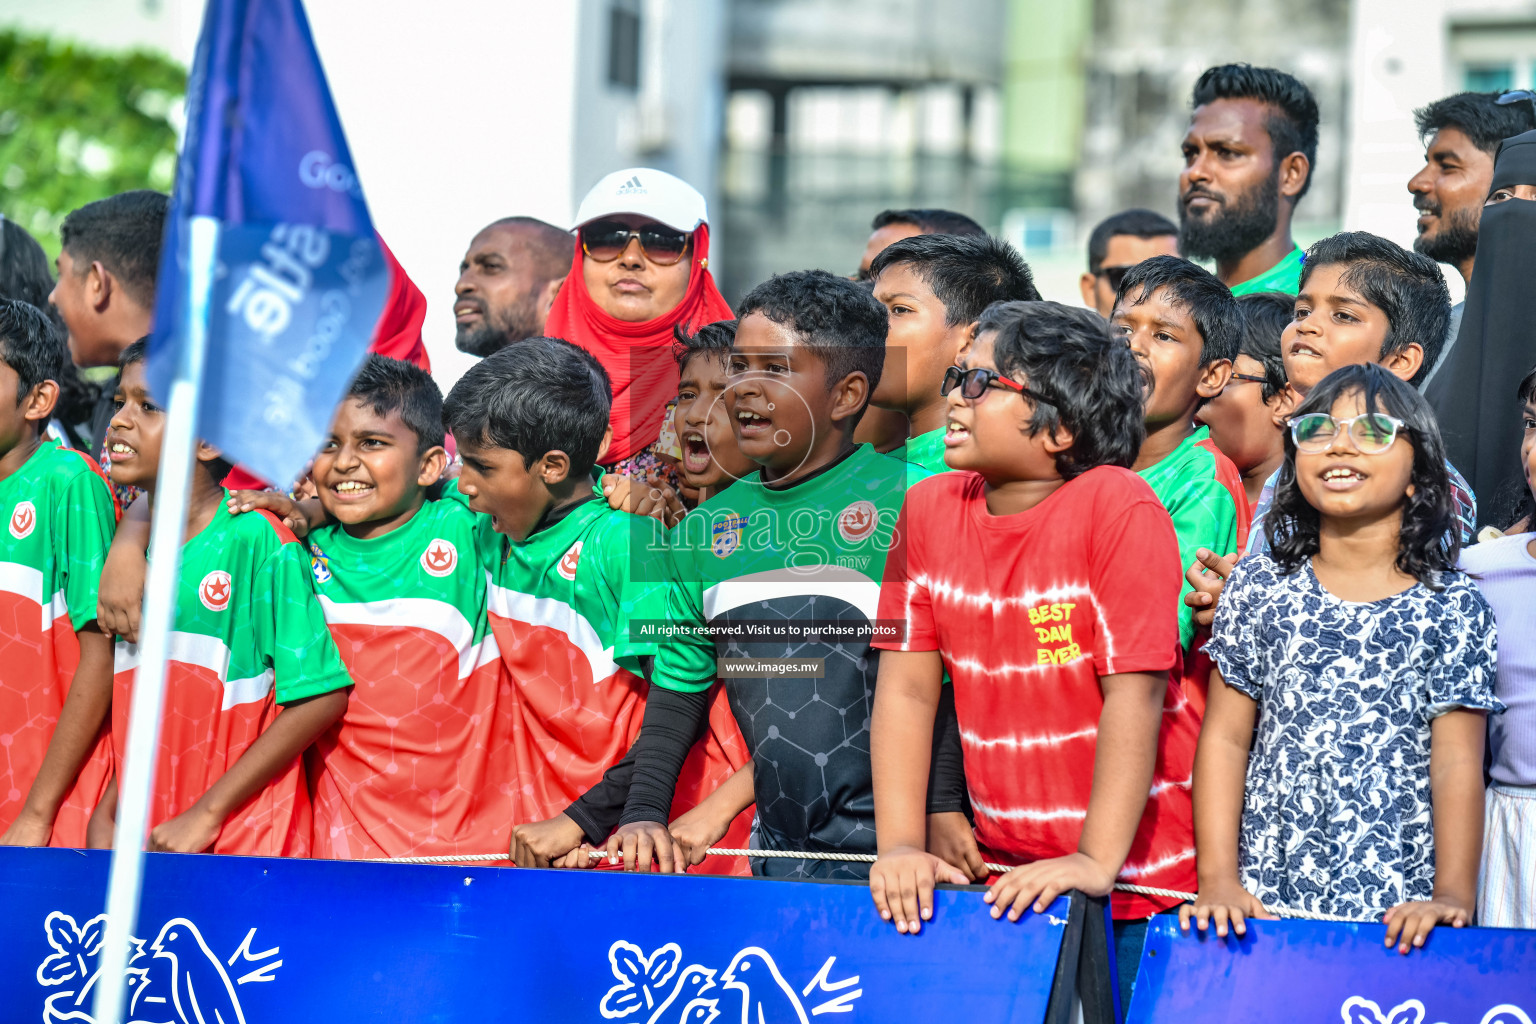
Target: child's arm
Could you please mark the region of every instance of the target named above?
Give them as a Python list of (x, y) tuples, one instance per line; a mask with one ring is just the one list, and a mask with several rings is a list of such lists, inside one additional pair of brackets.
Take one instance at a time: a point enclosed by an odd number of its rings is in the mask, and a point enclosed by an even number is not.
[(1435, 869), (1433, 896), (1429, 902), (1405, 902), (1387, 910), (1385, 946), (1396, 944), (1401, 955), (1421, 946), (1437, 923), (1460, 928), (1470, 924), (1474, 908), (1482, 849), (1484, 801), (1483, 762), (1486, 711), (1457, 708), (1435, 718), (1431, 723), (1431, 775)]
[(120, 636), (131, 643), (136, 641), (143, 601), (143, 593), (147, 564), (145, 554), (149, 543), (150, 517), (147, 497), (140, 495), (123, 515), (111, 543), (100, 580), (96, 621), (107, 637)]
[(669, 528), (677, 524), (686, 513), (678, 494), (669, 484), (660, 481), (650, 482), (611, 474), (606, 474), (601, 481), (601, 490), (611, 508), (657, 519)]
[(1238, 851), (1247, 767), (1258, 704), (1250, 697), (1226, 684), (1219, 669), (1212, 669), (1207, 706), (1194, 763), (1194, 826), (1196, 835), (1199, 894), (1195, 904), (1180, 907), (1180, 926), (1187, 931), (1192, 918), (1197, 919), (1199, 929), (1204, 932), (1214, 919), (1218, 936), (1227, 937), (1229, 924), (1239, 937), (1246, 933), (1245, 918), (1274, 919), (1255, 896), (1244, 889), (1239, 878)]
[(1059, 895), (1074, 887), (1091, 896), (1108, 896), (1130, 849), (1151, 791), (1167, 676), (1167, 672), (1128, 672), (1100, 677), (1104, 700), (1098, 727), (1092, 788), (1077, 852), (1066, 856), (1038, 861), (1015, 868), (991, 887), (984, 899), (993, 905), (992, 917), (1001, 918), (1006, 908), (1009, 921), (1017, 921), (1029, 905), (1039, 914)]
[(626, 870), (649, 870), (653, 855), (659, 872), (681, 871), (685, 865), (682, 849), (665, 825), (683, 761), (707, 716), (712, 691), (708, 686), (697, 690), (675, 690), (653, 683), (648, 696), (641, 728), (633, 746), (635, 763), (624, 815), (618, 830), (608, 839), (607, 852), (610, 864), (623, 863)]
[(911, 756), (914, 751), (930, 751), (943, 677), (942, 661), (938, 651), (883, 651), (881, 655), (871, 722), (871, 760), (879, 857), (870, 874), (870, 893), (883, 919), (894, 922), (899, 933), (918, 934), (922, 921), (931, 919), (935, 883), (967, 884), (968, 876), (926, 850), (927, 830), (926, 806), (929, 759)]
[(227, 503), (228, 512), (238, 514), (260, 509), (271, 512), (298, 538), (306, 537), (309, 532), (329, 522), (329, 516), (317, 498), (307, 498), (297, 501), (280, 492), (270, 491), (241, 490), (232, 493)]
[(113, 644), (111, 638), (102, 633), (94, 621), (78, 630), (80, 659), (44, 757), (21, 812), (0, 838), (0, 845), (47, 846), (60, 805), (99, 736), (110, 711), (113, 691)]
[(271, 723), (230, 768), (187, 811), (155, 827), (151, 832), (148, 850), (193, 853), (205, 850), (214, 842), (227, 818), (239, 807), (289, 765), (327, 729), (343, 716), (351, 688), (342, 688), (285, 705)]
[(1183, 603), (1192, 610), (1192, 618), (1197, 629), (1209, 630), (1214, 620), (1217, 605), (1226, 580), (1230, 575), (1236, 563), (1242, 556), (1235, 552), (1223, 557), (1205, 548), (1199, 548), (1195, 561), (1189, 565), (1186, 571), (1186, 579), (1191, 589), (1183, 595)]
[(108, 849), (113, 846), (118, 795), (117, 780), (115, 776), (109, 780), (101, 799), (88, 821), (87, 830), (87, 849)]
[(737, 816), (755, 803), (754, 767), (750, 763), (736, 771), (704, 800), (669, 824), (669, 832), (681, 848), (685, 863), (690, 866), (701, 864), (706, 856), (706, 851), (724, 836)]
[(953, 685), (941, 686), (941, 694), (935, 719), (931, 770), (928, 785), (927, 850), (968, 875), (973, 882), (980, 882), (988, 875), (967, 812), (969, 807), (964, 774), (963, 751), (954, 700)]

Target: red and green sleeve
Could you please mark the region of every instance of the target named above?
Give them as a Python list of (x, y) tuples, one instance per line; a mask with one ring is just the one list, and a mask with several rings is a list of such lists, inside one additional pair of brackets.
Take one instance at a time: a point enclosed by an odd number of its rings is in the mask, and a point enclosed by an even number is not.
[(307, 554), (300, 544), (283, 542), (260, 564), (251, 588), (255, 636), (259, 656), (273, 668), (276, 703), (287, 704), (350, 686), (352, 682), (338, 652), (313, 591)]

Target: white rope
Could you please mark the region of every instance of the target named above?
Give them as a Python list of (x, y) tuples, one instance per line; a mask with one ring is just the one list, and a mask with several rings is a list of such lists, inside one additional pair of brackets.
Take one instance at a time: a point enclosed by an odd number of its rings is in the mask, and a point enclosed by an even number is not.
[[(711, 847), (705, 851), (707, 856), (766, 858), (872, 863), (877, 859), (876, 855), (835, 852), (804, 852), (723, 848)], [(481, 855), (453, 855), (372, 859), (370, 862), (408, 864), (444, 864), (493, 862), (511, 860), (510, 853)], [(1185, 902), (1193, 902), (1198, 898), (1195, 893), (1116, 882), (1115, 890), (1134, 894), (1175, 899)], [(1267, 907), (1281, 917), (1339, 923), (1358, 923), (1366, 919), (1330, 915), (1289, 907)], [(983, 862), (989, 871), (1001, 874), (1008, 872), (1014, 865)], [(607, 856), (603, 850), (590, 850), (591, 859), (598, 860)]]

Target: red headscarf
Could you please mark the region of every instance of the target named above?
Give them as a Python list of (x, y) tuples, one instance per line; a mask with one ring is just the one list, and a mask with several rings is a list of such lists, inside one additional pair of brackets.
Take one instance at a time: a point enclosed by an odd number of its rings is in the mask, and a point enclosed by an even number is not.
[(700, 224), (693, 234), (690, 256), (693, 265), (687, 290), (680, 304), (661, 316), (645, 322), (620, 321), (603, 311), (589, 295), (583, 278), (583, 251), (578, 238), (571, 270), (561, 286), (546, 323), (545, 336), (565, 339), (589, 351), (604, 366), (612, 382), (614, 399), (609, 420), (614, 436), (603, 461), (610, 464), (626, 459), (655, 442), (659, 436), (666, 405), (677, 396), (678, 369), (671, 353), (674, 326), (681, 325), (689, 331), (734, 316), (707, 269), (709, 249), (708, 225)]
[[(428, 309), (425, 296), (409, 277), (390, 249), (380, 236), (379, 241), (391, 277), (389, 294), (370, 343), (369, 352), (410, 362), (430, 373), (430, 361), (420, 333)], [(237, 465), (223, 481), (223, 486), (232, 490), (265, 490), (270, 485)]]

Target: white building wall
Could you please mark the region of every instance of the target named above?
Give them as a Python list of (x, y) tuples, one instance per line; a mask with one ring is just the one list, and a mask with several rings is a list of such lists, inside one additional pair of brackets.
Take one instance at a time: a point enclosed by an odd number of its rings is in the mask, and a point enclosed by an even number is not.
[[(453, 348), (452, 292), (463, 253), (477, 229), (502, 216), (531, 215), (567, 227), (582, 194), (602, 175), (630, 164), (653, 164), (686, 178), (712, 199), (721, 127), (724, 0), (642, 0), (642, 81), (638, 94), (607, 84), (609, 0), (437, 0), (306, 0), (306, 10), (378, 229), (429, 301), (424, 335), (439, 382), (448, 387), (472, 362)], [(0, 25), (14, 24), (102, 49), (153, 48), (189, 64), (204, 8), (201, 0), (4, 0)]]

